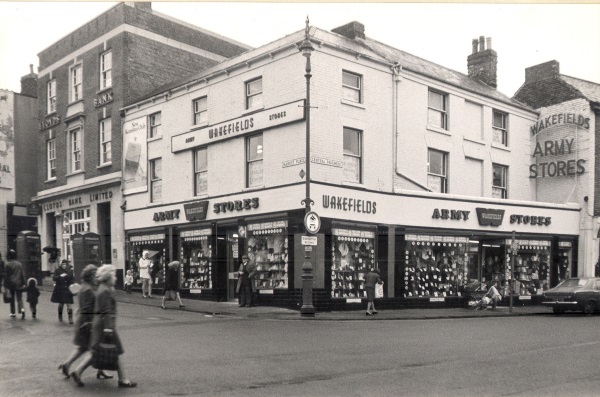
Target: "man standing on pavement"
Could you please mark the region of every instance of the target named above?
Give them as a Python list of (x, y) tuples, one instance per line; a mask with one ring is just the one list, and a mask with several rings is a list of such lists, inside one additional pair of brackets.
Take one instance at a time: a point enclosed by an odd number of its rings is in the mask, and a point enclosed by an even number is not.
[(152, 286), (151, 273), (152, 262), (149, 258), (149, 251), (143, 251), (142, 256), (139, 261), (139, 274), (142, 284), (142, 293), (144, 298), (149, 297), (147, 298), (152, 298)]
[(22, 319), (25, 319), (25, 310), (23, 307), (22, 292), (26, 285), (26, 281), (23, 269), (23, 265), (18, 261), (16, 259), (16, 252), (12, 249), (7, 252), (7, 258), (8, 262), (5, 266), (4, 284), (4, 288), (9, 291), (12, 298), (10, 302), (10, 317), (15, 317), (15, 299), (17, 302), (17, 307)]
[(239, 307), (250, 307), (252, 302), (252, 294), (250, 274), (249, 257), (246, 255), (242, 255), (242, 262), (238, 270), (239, 276), (236, 290), (239, 294)]

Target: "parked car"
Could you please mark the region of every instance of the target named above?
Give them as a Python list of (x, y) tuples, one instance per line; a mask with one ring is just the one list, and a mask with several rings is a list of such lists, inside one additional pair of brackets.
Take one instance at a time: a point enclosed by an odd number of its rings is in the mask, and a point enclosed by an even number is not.
[(546, 291), (544, 294), (545, 300), (541, 303), (552, 307), (554, 313), (560, 314), (566, 311), (580, 311), (586, 314), (590, 314), (600, 310), (600, 278), (592, 277), (587, 278), (573, 278), (565, 280), (557, 285), (557, 286)]

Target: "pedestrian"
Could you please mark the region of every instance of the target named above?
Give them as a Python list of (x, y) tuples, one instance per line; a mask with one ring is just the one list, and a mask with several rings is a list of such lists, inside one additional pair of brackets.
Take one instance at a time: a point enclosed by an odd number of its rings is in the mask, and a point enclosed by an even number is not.
[(0, 252), (0, 290), (3, 286), (3, 281), (5, 269), (5, 264), (3, 260), (2, 261), (2, 256)]
[[(95, 279), (97, 269), (97, 265), (89, 264), (82, 270), (81, 277), (82, 284), (78, 294), (78, 300), (79, 306), (75, 329), (74, 343), (76, 347), (62, 364), (58, 367), (67, 379), (70, 377), (69, 370), (72, 363), (80, 357), (87, 353), (91, 358), (91, 354), (89, 348), (91, 337), (91, 328), (94, 315), (95, 295), (96, 284)], [(114, 377), (101, 371), (103, 370), (98, 370), (96, 377), (99, 379), (110, 379)]]
[(141, 280), (142, 284), (142, 293), (144, 298), (152, 298), (152, 285), (151, 272), (152, 262), (149, 258), (149, 251), (144, 250), (140, 259), (138, 263), (139, 267), (139, 276)]
[(26, 300), (29, 304), (30, 309), (32, 314), (32, 318), (35, 319), (37, 312), (37, 306), (40, 294), (40, 290), (37, 286), (37, 281), (34, 277), (27, 279), (26, 296)]
[[(81, 374), (92, 362), (94, 353), (103, 339), (105, 335), (111, 335), (113, 340), (117, 347), (119, 355), (124, 354), (124, 349), (116, 328), (116, 314), (117, 316), (116, 302), (114, 294), (114, 288), (116, 281), (116, 270), (114, 265), (106, 264), (99, 267), (96, 272), (96, 278), (97, 286), (93, 320), (91, 330), (91, 338), (90, 347), (92, 354), (87, 356), (70, 375), (79, 387), (85, 386), (81, 379)], [(125, 387), (129, 388), (136, 387), (137, 383), (133, 382), (126, 377), (120, 356), (117, 362), (118, 387)]]
[(177, 300), (179, 303), (179, 308), (186, 307), (182, 302), (179, 291), (179, 283), (180, 273), (179, 275), (180, 262), (176, 261), (171, 261), (167, 266), (165, 281), (165, 291), (162, 300), (161, 308), (166, 310), (165, 301), (168, 300)]
[(251, 307), (252, 291), (250, 275), (249, 257), (246, 255), (242, 255), (242, 262), (240, 265), (238, 272), (239, 275), (237, 284), (236, 291), (239, 295), (239, 307)]
[(498, 290), (499, 285), (499, 281), (497, 279), (493, 281), (492, 280), (491, 286), (486, 295), (491, 299), (492, 306), (492, 310), (495, 310), (499, 301), (501, 301), (502, 297)]
[(129, 294), (131, 294), (132, 286), (134, 281), (133, 277), (132, 272), (131, 270), (127, 270), (124, 282), (125, 284), (125, 291)]
[(61, 323), (63, 320), (63, 310), (65, 303), (67, 306), (68, 319), (69, 324), (73, 324), (73, 311), (71, 305), (74, 303), (73, 298), (73, 294), (69, 291), (69, 286), (74, 283), (73, 273), (69, 265), (69, 260), (63, 259), (59, 267), (55, 271), (53, 275), (54, 287), (51, 297), (51, 302), (58, 303), (58, 319)]
[(15, 308), (15, 300), (16, 300), (18, 312), (21, 314), (21, 318), (25, 320), (25, 310), (23, 307), (22, 292), (26, 282), (22, 263), (16, 260), (16, 252), (11, 249), (7, 253), (7, 259), (8, 261), (5, 266), (4, 283), (5, 292), (7, 291), (11, 298), (9, 302), (10, 306), (10, 317), (16, 317)]
[(368, 299), (366, 315), (373, 315), (378, 313), (374, 307), (375, 289), (376, 284), (383, 284), (380, 278), (380, 272), (378, 268), (371, 268), (369, 272), (365, 275), (365, 287), (367, 294), (367, 301)]

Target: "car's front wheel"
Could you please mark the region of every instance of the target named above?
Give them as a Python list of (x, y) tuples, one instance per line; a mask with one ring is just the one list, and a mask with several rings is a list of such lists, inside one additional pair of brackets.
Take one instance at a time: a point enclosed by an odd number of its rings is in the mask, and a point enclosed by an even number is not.
[(557, 306), (554, 306), (553, 309), (553, 313), (559, 315), (564, 313), (564, 310), (561, 308)]
[(585, 303), (583, 310), (584, 314), (588, 315), (594, 313), (595, 309), (595, 302), (590, 300)]

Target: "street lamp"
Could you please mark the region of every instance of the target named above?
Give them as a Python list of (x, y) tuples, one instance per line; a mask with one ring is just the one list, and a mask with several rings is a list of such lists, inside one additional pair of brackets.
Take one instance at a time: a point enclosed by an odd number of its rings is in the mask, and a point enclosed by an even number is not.
[[(310, 80), (312, 76), (310, 60), (311, 54), (314, 49), (309, 39), (309, 21), (308, 16), (306, 17), (305, 38), (299, 48), (302, 54), (306, 59), (305, 75), (306, 81), (306, 101), (305, 105), (306, 125), (306, 151), (305, 155), (306, 175), (306, 197), (302, 202), (305, 206), (305, 217), (311, 210), (311, 206), (314, 202), (310, 199)], [(302, 266), (302, 293), (303, 303), (300, 311), (302, 316), (315, 316), (315, 309), (313, 305), (313, 267), (310, 261), (312, 251), (308, 251), (313, 247), (305, 246), (305, 260)], [(304, 233), (309, 236), (308, 229)]]

